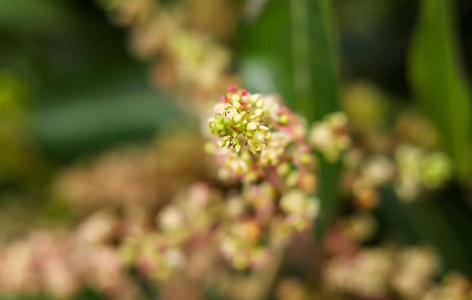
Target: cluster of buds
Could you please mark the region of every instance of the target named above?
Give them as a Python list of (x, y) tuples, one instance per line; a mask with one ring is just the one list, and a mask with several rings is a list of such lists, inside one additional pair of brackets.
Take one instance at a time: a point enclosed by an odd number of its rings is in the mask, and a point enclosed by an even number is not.
[[(204, 177), (208, 170), (205, 164), (201, 139), (193, 137), (189, 134), (172, 134), (161, 141), (142, 145), (131, 145), (109, 151), (92, 160), (74, 164), (60, 171), (52, 184), (53, 197), (61, 199), (73, 206), (75, 211), (90, 212), (108, 206), (124, 207), (131, 204), (139, 204), (150, 208), (154, 208), (168, 202), (176, 193), (180, 189)], [(187, 156), (192, 151), (192, 157)], [(174, 180), (177, 176), (180, 180)]]
[(346, 154), (344, 161), (346, 169), (343, 178), (344, 188), (352, 193), (356, 205), (363, 209), (370, 209), (376, 206), (379, 200), (379, 188), (386, 184), (390, 184), (394, 186), (395, 191), (399, 198), (405, 201), (411, 201), (417, 198), (424, 191), (440, 189), (452, 177), (452, 163), (450, 158), (445, 154), (439, 151), (427, 151), (419, 147), (407, 144), (401, 144), (395, 150), (394, 157), (390, 157), (386, 155), (375, 155), (363, 157), (359, 149), (353, 149)]
[(376, 206), (379, 199), (378, 188), (384, 184), (392, 184), (397, 195), (401, 200), (411, 201), (417, 198), (422, 192), (441, 188), (451, 178), (453, 170), (451, 159), (444, 153), (438, 150), (439, 144), (439, 134), (432, 124), (412, 110), (402, 111), (396, 118), (392, 127), (388, 130), (386, 125), (388, 105), (388, 96), (376, 88), (362, 82), (349, 86), (344, 95), (343, 103), (352, 125), (352, 131), (356, 138), (356, 147), (348, 151), (344, 158), (346, 169), (344, 176), (344, 187), (352, 193), (357, 206), (368, 209)]
[[(277, 168), (276, 177), (282, 177), (284, 183), (290, 182), (295, 183), (302, 179), (298, 175), (307, 175), (310, 179), (316, 165), (316, 159), (306, 141), (306, 128), (302, 120), (287, 108), (278, 97), (254, 94), (250, 94), (244, 90), (233, 87), (222, 98), (221, 102), (215, 106), (214, 111), (216, 115), (209, 119), (210, 132), (219, 138), (217, 143), (210, 142), (207, 150), (215, 155), (221, 166), (220, 175), (225, 180), (233, 178), (242, 179), (247, 182), (253, 182), (265, 178), (273, 173), (272, 166)], [(217, 144), (219, 149), (215, 149), (214, 144)]]
[[(266, 180), (272, 183), (277, 191), (284, 192), (290, 188), (297, 187), (308, 193), (314, 194), (316, 190), (316, 181), (315, 172), (317, 164), (317, 160), (312, 148), (306, 143), (306, 128), (303, 121), (286, 107), (277, 96), (253, 95), (243, 90), (232, 87), (229, 91), (215, 107), (216, 116), (210, 118), (209, 123), (210, 131), (219, 138), (217, 142), (210, 142), (207, 150), (215, 155), (221, 167), (219, 176), (224, 180), (241, 179), (245, 182), (254, 183), (260, 180)], [(217, 149), (214, 144), (220, 145)]]
[[(307, 230), (318, 212), (318, 200), (299, 190), (291, 190), (280, 199), (277, 192), (270, 183), (265, 182), (258, 185), (247, 185), (241, 193), (230, 192), (225, 202), (217, 191), (202, 183), (196, 184), (180, 195), (170, 204), (161, 209), (156, 218), (156, 227), (148, 228), (142, 227), (126, 234), (120, 247), (122, 258), (128, 265), (134, 266), (149, 279), (159, 282), (166, 282), (172, 278), (172, 274), (182, 269), (184, 263), (187, 270), (191, 266), (198, 248), (203, 253), (209, 253), (212, 247), (219, 249), (222, 257), (235, 269), (256, 269), (265, 265), (272, 260), (274, 250), (285, 245), (293, 231)], [(201, 270), (192, 272), (197, 278), (206, 272)]]
[(107, 212), (97, 212), (82, 222), (74, 231), (54, 230), (41, 230), (33, 231), (22, 237), (8, 243), (3, 244), (0, 248), (0, 263), (2, 267), (0, 271), (0, 292), (1, 296), (34, 295), (49, 295), (56, 299), (72, 299), (76, 293), (87, 287), (92, 288), (109, 299), (123, 300), (134, 299), (141, 299), (141, 295), (124, 268), (113, 242), (118, 230), (118, 223), (114, 216)]
[(348, 293), (362, 297), (375, 298), (386, 298), (393, 294), (398, 294), (402, 295), (402, 299), (422, 299), (431, 289), (434, 284), (434, 278), (439, 266), (439, 262), (435, 253), (431, 248), (419, 246), (396, 249), (380, 247), (374, 248), (363, 248), (353, 256), (336, 256), (329, 260), (324, 270), (324, 278), (325, 282), (329, 288), (338, 293)]
[(468, 300), (472, 295), (472, 285), (466, 277), (457, 273), (451, 273), (445, 276), (440, 283), (436, 283), (435, 278), (438, 272), (440, 264), (437, 254), (432, 248), (421, 246), (396, 249), (379, 247), (375, 248), (362, 248), (354, 257), (336, 256), (329, 260), (323, 273), (325, 282), (330, 289), (338, 294), (349, 294), (361, 297), (376, 298), (387, 298), (398, 294), (402, 299), (409, 300), (419, 299), (424, 300), (440, 300), (444, 299), (461, 300)]
[(260, 242), (263, 228), (258, 220), (254, 218), (245, 219), (239, 220), (229, 225), (228, 231), (223, 238), (220, 246), (222, 255), (234, 268), (239, 269), (256, 268), (265, 265), (271, 258), (271, 254), (268, 248), (263, 246)]
[[(283, 105), (280, 99), (274, 96), (251, 95), (247, 91), (233, 87), (222, 98), (221, 103), (216, 106), (216, 115), (209, 122), (210, 131), (218, 137), (220, 147), (212, 150), (224, 168), (231, 170), (234, 179), (243, 179), (245, 183), (240, 191), (229, 190), (227, 203), (223, 202), (221, 196), (206, 185), (200, 184), (191, 187), (188, 192), (178, 195), (174, 201), (160, 209), (157, 215), (155, 226), (127, 224), (128, 231), (121, 238), (120, 252), (123, 261), (135, 267), (145, 275), (157, 281), (165, 281), (176, 271), (191, 264), (197, 245), (218, 245), (222, 255), (233, 267), (240, 269), (251, 269), (265, 265), (271, 260), (273, 248), (285, 245), (293, 232), (309, 229), (318, 212), (319, 202), (315, 196), (317, 179), (315, 174), (317, 162), (312, 149), (306, 142), (306, 129), (302, 120)], [(157, 167), (159, 161), (149, 156)]]
[(365, 250), (359, 253), (353, 258), (342, 256), (336, 256), (327, 262), (323, 273), (325, 282), (328, 288), (339, 293), (347, 293), (370, 298), (382, 298), (388, 296), (388, 277), (394, 266), (392, 259), (392, 253), (386, 249), (379, 248)]
[(286, 223), (292, 227), (299, 230), (306, 230), (308, 226), (312, 224), (311, 221), (318, 213), (319, 207), (319, 200), (315, 197), (311, 197), (301, 190), (299, 189), (294, 189), (287, 192), (281, 197), (280, 202), (280, 209), (285, 213), (286, 217)]
[(147, 232), (145, 233), (137, 233), (126, 237), (120, 247), (120, 253), (122, 261), (127, 265), (136, 266), (143, 276), (152, 280), (162, 281), (168, 279), (173, 272), (184, 263), (186, 258), (182, 249), (173, 242), (168, 240), (157, 232)]
[(468, 300), (472, 299), (472, 284), (468, 278), (461, 274), (452, 272), (445, 277), (440, 284), (429, 290), (426, 295), (421, 298), (421, 300), (440, 300), (444, 299), (457, 300)]
[(367, 212), (339, 218), (326, 235), (325, 251), (330, 255), (322, 271), (324, 283), (330, 294), (342, 295), (347, 294), (364, 299), (376, 299), (433, 300), (446, 299), (465, 300), (472, 295), (472, 286), (466, 278), (458, 274), (446, 275), (439, 284), (437, 280), (442, 269), (439, 254), (435, 249), (426, 245), (406, 246), (396, 246), (388, 241), (383, 241), (381, 245), (373, 246), (362, 246), (368, 243), (372, 242), (375, 237), (376, 224), (372, 214)]
[(185, 249), (195, 250), (195, 243), (202, 242), (209, 245), (216, 239), (216, 235), (212, 232), (213, 228), (221, 225), (222, 219), (223, 202), (218, 192), (203, 183), (196, 183), (177, 196), (172, 203), (160, 210), (156, 217), (156, 226), (145, 228), (140, 228), (129, 233), (123, 238), (123, 243), (119, 246), (122, 257), (126, 264), (137, 267), (144, 276), (156, 281), (167, 281), (175, 271), (183, 267), (183, 263), (189, 264), (192, 257)]
[(285, 244), (293, 232), (309, 229), (318, 212), (319, 201), (316, 197), (317, 183), (316, 172), (317, 160), (313, 150), (306, 142), (306, 128), (303, 121), (286, 107), (277, 96), (254, 95), (233, 86), (222, 98), (221, 102), (214, 107), (216, 115), (209, 120), (210, 132), (216, 136), (218, 140), (209, 144), (208, 150), (215, 155), (221, 167), (220, 174), (224, 181), (241, 180), (245, 183), (241, 192), (234, 195), (228, 203), (229, 216), (232, 220), (222, 241), (221, 248), (223, 256), (236, 268), (254, 268), (266, 263), (271, 257), (271, 249)]
[(318, 213), (319, 200), (299, 189), (293, 189), (280, 196), (274, 186), (267, 182), (256, 185), (250, 185), (245, 187), (240, 195), (232, 195), (227, 204), (227, 214), (226, 219), (228, 223), (226, 230), (222, 232), (221, 249), (224, 258), (228, 260), (232, 266), (238, 269), (257, 268), (266, 264), (273, 257), (273, 251), (285, 245), (293, 233), (309, 229)]
[(264, 100), (257, 94), (251, 95), (245, 90), (239, 89), (236, 87), (231, 87), (226, 95), (222, 95), (222, 102), (214, 107), (219, 114), (209, 120), (210, 133), (218, 135), (221, 139), (217, 144), (222, 147), (234, 148), (238, 153), (242, 148), (239, 139), (242, 138), (245, 144), (249, 146), (249, 150), (254, 153), (267, 149), (267, 145), (271, 139), (272, 136), (268, 127), (262, 124), (267, 124), (267, 113), (264, 109)]
[(347, 117), (343, 112), (338, 112), (326, 116), (322, 122), (317, 122), (312, 125), (311, 132), (308, 140), (311, 145), (325, 157), (328, 161), (333, 162), (337, 161), (342, 153), (351, 147), (351, 141), (347, 131)]
[(437, 253), (432, 249), (428, 247), (413, 247), (402, 249), (398, 254), (398, 267), (392, 279), (392, 285), (396, 290), (400, 294), (406, 299), (419, 299), (432, 284), (432, 277), (437, 273), (439, 266), (439, 259)]
[(384, 155), (375, 155), (363, 158), (359, 150), (355, 149), (349, 151), (344, 158), (344, 163), (346, 170), (343, 177), (343, 183), (344, 187), (348, 192), (352, 192), (353, 199), (356, 206), (362, 209), (370, 209), (377, 206), (379, 199), (379, 188), (384, 185), (393, 181), (396, 173), (396, 166), (390, 158)]
[(221, 91), (222, 87), (234, 82), (234, 75), (229, 71), (232, 57), (231, 51), (227, 46), (227, 41), (233, 38), (240, 12), (237, 8), (238, 4), (231, 0), (194, 0), (163, 4), (159, 1), (151, 0), (96, 0), (106, 8), (113, 21), (121, 26), (128, 27), (130, 31), (130, 46), (136, 57), (152, 63), (152, 81), (163, 90), (187, 99), (201, 103), (206, 102), (209, 96)]
[(398, 167), (398, 180), (396, 183), (396, 190), (401, 199), (408, 200), (413, 200), (420, 193), (422, 189), (433, 190), (442, 187), (446, 181), (450, 179), (452, 175), (452, 162), (450, 158), (440, 151), (428, 152), (420, 148), (410, 145), (402, 145), (396, 149), (395, 156), (396, 163)]

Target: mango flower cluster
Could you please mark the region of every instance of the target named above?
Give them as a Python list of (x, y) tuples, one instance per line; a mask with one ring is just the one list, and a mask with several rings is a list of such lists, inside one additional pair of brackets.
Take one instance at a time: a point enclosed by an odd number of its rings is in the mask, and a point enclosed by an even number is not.
[(258, 95), (249, 95), (247, 91), (239, 89), (236, 87), (231, 87), (228, 94), (222, 96), (222, 103), (216, 105), (215, 110), (220, 113), (209, 120), (209, 125), (211, 133), (217, 135), (222, 138), (217, 144), (222, 147), (234, 148), (235, 152), (240, 152), (242, 148), (240, 141), (241, 138), (245, 144), (249, 146), (249, 150), (254, 154), (259, 151), (266, 150), (268, 142), (273, 138), (268, 127), (261, 124), (266, 116), (266, 112), (264, 109), (264, 100)]
[(248, 186), (239, 193), (233, 190), (224, 198), (221, 192), (204, 183), (198, 183), (191, 186), (168, 205), (162, 208), (156, 217), (154, 226), (137, 226), (128, 231), (122, 239), (119, 251), (123, 260), (127, 265), (135, 267), (147, 278), (158, 283), (166, 283), (172, 280), (175, 273), (185, 272), (196, 281), (219, 269), (217, 261), (222, 258), (235, 268), (240, 270), (255, 269), (265, 266), (272, 260), (275, 251), (285, 245), (293, 230), (306, 230), (311, 221), (317, 215), (318, 203), (301, 191), (293, 190), (280, 199), (280, 207), (277, 206), (277, 192), (269, 183)]
[[(205, 163), (205, 154), (202, 148), (202, 139), (186, 134), (172, 133), (166, 138), (143, 145), (130, 145), (111, 150), (91, 160), (81, 161), (60, 171), (52, 185), (53, 197), (61, 199), (74, 207), (75, 212), (90, 212), (108, 206), (124, 207), (131, 204), (137, 204), (145, 206), (151, 209), (166, 203), (174, 196), (177, 191), (200, 179), (204, 178), (208, 170)], [(192, 151), (192, 157), (187, 156)], [(176, 176), (180, 180), (173, 180)]]
[(453, 171), (451, 159), (445, 154), (439, 151), (432, 151), (428, 152), (418, 147), (410, 145), (402, 145), (395, 150), (395, 158), (398, 168), (398, 179), (395, 186), (397, 194), (403, 199), (407, 201), (411, 201), (420, 193), (422, 189), (431, 190), (441, 188), (447, 180), (451, 178)]
[(327, 261), (322, 271), (325, 285), (330, 290), (339, 294), (351, 294), (363, 298), (388, 298), (393, 294), (401, 296), (400, 299), (421, 299), (435, 284), (434, 279), (440, 270), (440, 263), (439, 258), (435, 250), (428, 246), (418, 246), (402, 247), (396, 246), (386, 241), (376, 246), (362, 246), (374, 239), (378, 227), (375, 219), (370, 212), (362, 212), (347, 217), (339, 218), (327, 234), (326, 241), (326, 251), (332, 256)]
[[(316, 167), (316, 158), (312, 153), (312, 148), (306, 143), (306, 126), (302, 120), (285, 106), (278, 96), (251, 94), (244, 90), (233, 87), (222, 98), (221, 103), (215, 105), (214, 110), (215, 115), (209, 119), (210, 132), (219, 137), (217, 143), (208, 143), (207, 148), (208, 152), (213, 153), (220, 164), (220, 177), (226, 181), (232, 178), (241, 179), (246, 182), (255, 182), (266, 177), (274, 172), (283, 179), (288, 186), (294, 186), (300, 181), (304, 181), (307, 192), (313, 192), (316, 185), (316, 178), (311, 176)], [(270, 174), (266, 174), (270, 168)]]
[[(215, 92), (219, 92), (233, 81), (234, 74), (229, 71), (232, 59), (231, 49), (227, 46), (227, 42), (233, 38), (240, 13), (239, 4), (231, 0), (190, 0), (165, 3), (153, 0), (97, 0), (109, 13), (112, 20), (119, 25), (128, 28), (130, 33), (130, 47), (135, 56), (152, 64), (151, 80), (162, 89), (178, 96), (194, 100), (200, 104), (206, 102)], [(202, 106), (194, 105), (192, 111)], [(189, 107), (186, 103), (184, 108)]]
[(100, 211), (88, 217), (73, 231), (55, 229), (43, 230), (35, 230), (20, 238), (0, 246), (0, 294), (5, 296), (32, 295), (49, 295), (56, 299), (71, 299), (86, 286), (101, 293), (109, 299), (121, 300), (142, 299), (142, 296), (131, 278), (127, 273), (113, 243), (118, 231), (119, 223), (115, 216), (105, 211)]
[(313, 220), (318, 215), (318, 199), (298, 189), (290, 189), (287, 193), (280, 197), (278, 192), (274, 186), (267, 182), (260, 183), (262, 184), (244, 186), (241, 194), (232, 195), (227, 203), (227, 224), (220, 242), (220, 249), (223, 256), (235, 269), (256, 269), (269, 263), (277, 251), (284, 247), (293, 233), (308, 230)]
[[(312, 148), (306, 143), (306, 127), (303, 121), (286, 107), (277, 96), (252, 95), (243, 90), (232, 86), (216, 107), (215, 115), (209, 122), (210, 131), (218, 137), (220, 143), (212, 143), (210, 149), (226, 172), (227, 187), (222, 192), (205, 183), (195, 184), (179, 194), (172, 202), (159, 208), (153, 225), (149, 220), (153, 214), (142, 210), (149, 206), (139, 204), (131, 211), (125, 210), (133, 216), (122, 222), (125, 230), (119, 238), (119, 251), (122, 261), (127, 265), (137, 269), (146, 277), (156, 282), (169, 282), (177, 272), (188, 272), (192, 278), (198, 279), (218, 268), (217, 260), (223, 258), (233, 267), (239, 269), (255, 269), (268, 264), (273, 258), (275, 252), (286, 244), (293, 233), (309, 229), (318, 212), (319, 201), (316, 197), (317, 184), (316, 171), (317, 161)], [(244, 182), (242, 186), (234, 183)], [(215, 255), (215, 249), (221, 255)]]
[(370, 212), (363, 212), (345, 216), (339, 217), (328, 231), (325, 237), (324, 250), (327, 255), (321, 266), (321, 281), (318, 288), (313, 288), (314, 283), (309, 279), (293, 278), (282, 280), (276, 289), (280, 299), (285, 300), (298, 299), (302, 300), (317, 299), (364, 299), (441, 300), (445, 299), (458, 300), (469, 300), (472, 295), (472, 286), (469, 280), (459, 273), (451, 271), (444, 276), (440, 258), (434, 248), (427, 245), (401, 246), (389, 239), (384, 240), (373, 247), (372, 242), (378, 238), (377, 225), (374, 215)]
[(303, 120), (286, 107), (277, 96), (252, 94), (233, 86), (222, 98), (220, 103), (215, 105), (214, 116), (209, 119), (208, 124), (211, 133), (216, 136), (217, 140), (209, 143), (206, 150), (215, 155), (220, 166), (220, 178), (230, 184), (243, 181), (242, 191), (233, 193), (228, 204), (228, 209), (233, 220), (228, 227), (228, 234), (222, 239), (221, 250), (224, 257), (235, 267), (241, 269), (263, 265), (271, 255), (271, 248), (283, 245), (294, 232), (309, 229), (318, 212), (319, 201), (316, 197), (317, 183), (316, 171), (317, 161), (313, 148), (307, 143), (306, 136), (307, 130)]
[(354, 256), (344, 256), (340, 255), (332, 257), (327, 263), (323, 272), (324, 281), (330, 290), (339, 294), (349, 294), (364, 298), (375, 299), (388, 298), (392, 295), (398, 295), (403, 299), (437, 300), (441, 299), (468, 300), (472, 295), (471, 283), (461, 274), (450, 272), (438, 284), (435, 279), (440, 271), (440, 261), (434, 249), (425, 246), (403, 247), (399, 248), (385, 247), (362, 247)]
[[(200, 267), (191, 267), (197, 251), (209, 261), (215, 256), (208, 245), (212, 245), (219, 250), (221, 257), (236, 269), (254, 269), (264, 266), (272, 260), (275, 252), (286, 244), (293, 233), (309, 229), (318, 212), (319, 201), (316, 197), (316, 159), (311, 148), (306, 142), (306, 129), (303, 121), (282, 104), (281, 100), (274, 96), (253, 95), (244, 90), (232, 86), (215, 107), (215, 115), (209, 119), (209, 130), (219, 139), (207, 145), (207, 149), (215, 155), (223, 171), (220, 175), (229, 185), (224, 195), (204, 183), (195, 185), (161, 210), (156, 219), (156, 227), (137, 231), (125, 238), (121, 250), (125, 261), (141, 270), (144, 274), (157, 281), (170, 280), (173, 273), (182, 269), (184, 263), (198, 279), (206, 271)], [(204, 243), (207, 247), (196, 246)]]
[(338, 112), (326, 116), (322, 122), (317, 122), (312, 125), (309, 141), (312, 146), (317, 150), (330, 162), (334, 162), (338, 160), (343, 153), (351, 147), (351, 140), (347, 131), (347, 117), (343, 112)]
[[(220, 194), (217, 190), (210, 188), (206, 183), (196, 183), (180, 193), (170, 204), (162, 208), (156, 216), (154, 226), (138, 226), (126, 234), (120, 247), (120, 252), (124, 261), (128, 265), (136, 267), (146, 277), (157, 282), (164, 282), (170, 279), (174, 273), (184, 268), (191, 273), (197, 273), (196, 277), (202, 276), (202, 271), (190, 271), (193, 265), (192, 260), (199, 248), (200, 243), (208, 246), (202, 249), (210, 251), (217, 236), (213, 230), (219, 226), (222, 220), (223, 202)], [(198, 259), (202, 259), (201, 255)]]
[(365, 155), (358, 149), (353, 149), (348, 152), (344, 158), (344, 162), (346, 169), (343, 178), (343, 183), (344, 189), (351, 193), (357, 206), (363, 209), (369, 209), (375, 207), (379, 200), (379, 188), (387, 184), (393, 185), (394, 191), (401, 200), (406, 201), (412, 201), (425, 192), (438, 189), (444, 186), (447, 181), (452, 177), (453, 169), (451, 160), (447, 155), (440, 151), (428, 151), (417, 146), (409, 144), (401, 144), (395, 149), (393, 157), (381, 154), (371, 155)]
[(413, 110), (407, 109), (399, 113), (391, 127), (387, 125), (389, 107), (388, 96), (377, 88), (362, 82), (349, 85), (343, 97), (343, 107), (349, 116), (351, 133), (356, 142), (354, 146), (347, 151), (343, 158), (345, 163), (345, 170), (343, 178), (343, 186), (347, 193), (351, 193), (356, 206), (365, 209), (369, 209), (376, 206), (379, 200), (379, 188), (384, 185), (391, 185), (401, 201), (412, 201), (419, 198), (424, 193), (442, 188), (453, 175), (453, 165), (450, 157), (441, 150), (439, 134), (434, 125)]

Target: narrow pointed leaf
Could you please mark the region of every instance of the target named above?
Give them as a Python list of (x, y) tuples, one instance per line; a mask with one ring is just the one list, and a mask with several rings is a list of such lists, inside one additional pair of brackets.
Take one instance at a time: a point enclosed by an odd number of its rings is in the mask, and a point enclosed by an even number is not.
[(442, 135), (444, 145), (453, 158), (459, 177), (465, 179), (470, 173), (470, 150), (471, 124), (470, 101), (465, 79), (458, 53), (457, 40), (455, 31), (450, 0), (423, 0), (421, 10), (420, 17), (415, 34), (411, 51), (410, 70), (410, 76), (413, 89), (422, 109), (437, 126)]

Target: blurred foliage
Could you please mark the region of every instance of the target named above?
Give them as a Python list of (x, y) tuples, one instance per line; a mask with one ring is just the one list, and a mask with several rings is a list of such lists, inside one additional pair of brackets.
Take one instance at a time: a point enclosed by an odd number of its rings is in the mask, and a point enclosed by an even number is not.
[(158, 128), (165, 123), (174, 123), (179, 114), (170, 101), (160, 94), (156, 94), (148, 82), (145, 68), (130, 57), (125, 48), (123, 34), (109, 26), (103, 14), (95, 11), (90, 1), (65, 3), (53, 0), (37, 2), (31, 7), (31, 1), (1, 1), (0, 12), (6, 18), (0, 17), (0, 36), (4, 37), (0, 44), (5, 52), (0, 58), (0, 65), (25, 78), (25, 86), (31, 90), (29, 97), (32, 103), (27, 113), (30, 120), (25, 129), (40, 148), (55, 161), (64, 162), (83, 154), (106, 148), (111, 145), (128, 141), (152, 137)]
[(164, 95), (156, 93), (149, 85), (142, 71), (127, 68), (122, 71), (123, 78), (117, 78), (107, 84), (103, 84), (103, 90), (96, 90), (82, 89), (80, 93), (68, 93), (63, 104), (56, 100), (57, 96), (51, 97), (52, 101), (57, 102), (58, 104), (39, 107), (32, 116), (32, 131), (38, 144), (50, 156), (59, 161), (69, 160), (85, 153), (89, 153), (128, 141), (138, 141), (154, 136), (157, 130), (167, 127), (175, 127), (179, 122), (183, 122), (181, 114)]
[(280, 92), (287, 104), (296, 110), (302, 112), (309, 121), (319, 120), (328, 113), (338, 109), (338, 53), (332, 2), (323, 0), (315, 1), (298, 0), (294, 1), (282, 0), (284, 1), (271, 1), (266, 4), (260, 16), (254, 21), (248, 21), (241, 34), (242, 52), (241, 70), (246, 84), (250, 90), (266, 93), (276, 91)]
[(51, 0), (47, 0), (39, 2), (34, 2), (26, 0), (5, 0), (0, 3), (0, 28), (22, 33), (40, 33), (49, 32), (57, 30), (59, 24), (64, 24), (67, 20), (66, 16), (70, 15), (71, 11), (57, 1)]
[[(101, 296), (96, 292), (92, 290), (86, 289), (84, 289), (76, 294), (75, 296), (70, 299), (71, 300), (101, 300), (105, 299), (105, 298)], [(54, 298), (49, 296), (43, 295), (45, 296), (33, 296), (11, 297), (6, 297), (0, 296), (0, 300), (52, 300), (56, 298)]]
[(412, 47), (410, 72), (414, 91), (423, 109), (432, 119), (441, 131), (444, 145), (454, 159), (458, 175), (462, 180), (466, 180), (470, 175), (471, 165), (470, 153), (471, 121), (471, 107), (469, 93), (459, 56), (457, 42), (456, 25), (453, 20), (452, 1), (442, 0), (433, 0), (429, 1), (422, 1), (422, 9)]
[(342, 52), (342, 71), (344, 76), (348, 78), (361, 78), (377, 84), (396, 95), (407, 96), (409, 92), (405, 60), (407, 56), (411, 38), (411, 31), (417, 20), (418, 2), (405, 0), (395, 1), (382, 1), (370, 0), (360, 1), (340, 0), (338, 7), (338, 18)]
[[(418, 99), (420, 107), (431, 119), (440, 131), (443, 145), (449, 152), (454, 159), (457, 175), (461, 181), (469, 180), (471, 165), (470, 153), (471, 121), (471, 101), (458, 45), (457, 25), (452, 1), (442, 0), (422, 1), (421, 10), (412, 43), (409, 69), (413, 91)], [(444, 256), (447, 267), (460, 269), (472, 274), (472, 262), (469, 255), (472, 250), (468, 244), (465, 232), (454, 226), (453, 222), (458, 222), (466, 227), (472, 226), (470, 213), (463, 214), (464, 211), (456, 206), (461, 203), (453, 198), (465, 197), (449, 189), (448, 196), (444, 192), (443, 196), (448, 198), (448, 204), (440, 200), (423, 202), (405, 208), (412, 224), (420, 235), (422, 239), (430, 241), (438, 247)], [(433, 227), (424, 225), (432, 222)], [(458, 208), (452, 210), (453, 205)]]
[[(434, 0), (411, 1), (291, 0), (272, 0), (265, 3), (258, 14), (242, 20), (234, 47), (234, 68), (239, 71), (245, 88), (253, 92), (270, 93), (279, 92), (291, 108), (305, 116), (309, 123), (321, 119), (325, 114), (339, 109), (339, 92), (344, 79), (365, 80), (374, 87), (381, 86), (376, 92), (361, 90), (361, 97), (368, 102), (353, 101), (345, 110), (356, 110), (357, 106), (370, 105), (358, 119), (375, 119), (375, 127), (392, 127), (393, 116), (410, 101), (417, 103), (439, 130), (442, 146), (452, 155), (460, 182), (451, 183), (436, 194), (425, 194), (422, 202), (402, 203), (391, 188), (382, 189), (379, 205), (375, 210), (383, 235), (414, 245), (426, 241), (437, 247), (444, 260), (444, 270), (456, 269), (472, 276), (472, 240), (470, 236), (472, 217), (470, 202), (471, 135), (470, 78), (466, 77), (472, 65), (472, 5), (470, 1)], [(35, 225), (46, 226), (57, 223), (71, 225), (72, 209), (57, 199), (49, 199), (48, 184), (57, 167), (69, 164), (85, 156), (91, 156), (118, 145), (147, 140), (159, 133), (183, 129), (195, 132), (197, 122), (176, 107), (174, 97), (152, 87), (147, 75), (148, 67), (131, 57), (127, 48), (125, 31), (112, 27), (93, 1), (27, 0), (1, 0), (0, 5), (0, 208), (0, 225), (5, 236), (15, 236)], [(339, 197), (338, 183), (341, 164), (330, 164), (322, 160), (319, 167), (319, 195), (322, 205), (317, 232), (325, 232), (341, 206), (344, 214), (352, 208)], [(369, 121), (357, 124), (364, 130), (375, 132), (372, 136), (381, 145), (382, 141)], [(97, 293), (85, 290), (72, 299), (101, 299)], [(286, 273), (301, 275), (304, 266), (298, 266)], [(7, 300), (50, 299), (46, 297), (3, 298)], [(208, 299), (225, 299), (216, 292)], [(177, 1), (161, 1), (166, 5)], [(381, 106), (382, 113), (375, 111)]]
[(28, 105), (29, 95), (29, 90), (28, 86), (22, 78), (11, 72), (4, 71), (0, 73), (0, 146), (0, 180), (3, 181), (10, 176), (14, 177), (19, 175), (28, 168), (29, 160), (29, 156), (24, 150), (26, 140), (25, 131), (25, 126), (27, 121), (26, 110)]
[(148, 82), (146, 67), (131, 57), (126, 49), (124, 34), (110, 26), (103, 12), (99, 11), (92, 1), (74, 1), (66, 2), (54, 0), (37, 1), (7, 1), (0, 2), (0, 196), (2, 236), (15, 236), (34, 226), (50, 226), (54, 224), (70, 224), (71, 208), (56, 199), (50, 199), (48, 185), (58, 166), (65, 164), (85, 155), (93, 155), (116, 145), (153, 138), (159, 130), (166, 130), (183, 121), (182, 115), (167, 97), (155, 91)]

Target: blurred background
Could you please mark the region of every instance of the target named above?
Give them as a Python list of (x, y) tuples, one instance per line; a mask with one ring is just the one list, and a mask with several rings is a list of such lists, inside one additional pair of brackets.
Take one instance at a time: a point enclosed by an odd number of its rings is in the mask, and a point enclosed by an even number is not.
[[(472, 2), (465, 0), (382, 1), (364, 0), (98, 0), (65, 1), (0, 0), (0, 299), (287, 299), (472, 299), (469, 279), (472, 275), (472, 187), (471, 166)], [(228, 272), (227, 280), (214, 289), (211, 279), (203, 285), (183, 275), (170, 283), (145, 278), (142, 265), (123, 268), (121, 243), (131, 227), (154, 222), (154, 216), (191, 184), (200, 181), (210, 182), (213, 188), (228, 191), (217, 179), (214, 163), (204, 152), (205, 139), (200, 129), (212, 106), (231, 85), (238, 85), (254, 93), (280, 93), (287, 106), (304, 117), (308, 125), (337, 110), (348, 114), (355, 151), (346, 157), (386, 155), (400, 166), (396, 173), (403, 174), (396, 149), (406, 143), (421, 149), (418, 160), (435, 151), (445, 154), (452, 167), (451, 175), (440, 162), (433, 175), (445, 178), (438, 184), (405, 191), (398, 180), (383, 184), (374, 191), (355, 188), (356, 173), (342, 162), (331, 164), (322, 161), (318, 181), (323, 223), (315, 243), (304, 235), (288, 248), (283, 264), (273, 275)], [(252, 290), (259, 280), (266, 282), (264, 291), (246, 295), (238, 290)], [(348, 278), (360, 276), (365, 279), (347, 284)], [(404, 177), (408, 184), (418, 178)], [(395, 257), (395, 265), (385, 265)]]

